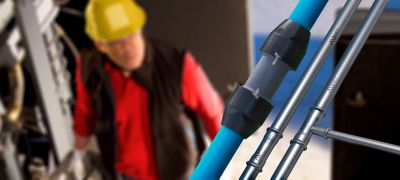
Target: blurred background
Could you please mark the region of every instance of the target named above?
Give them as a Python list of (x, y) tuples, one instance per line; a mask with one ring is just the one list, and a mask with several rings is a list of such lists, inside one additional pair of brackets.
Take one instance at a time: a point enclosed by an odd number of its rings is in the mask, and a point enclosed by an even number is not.
[[(24, 6), (25, 0), (0, 0), (0, 113), (3, 122), (0, 133), (0, 179), (36, 179), (46, 177), (60, 169), (63, 160), (72, 148), (72, 113), (74, 108), (75, 90), (74, 74), (78, 53), (82, 48), (94, 46), (84, 33), (84, 20), (83, 13), (87, 0), (34, 0), (31, 8)], [(290, 15), (299, 0), (205, 0), (201, 1), (189, 0), (152, 1), (136, 0), (147, 12), (148, 21), (145, 27), (145, 33), (191, 51), (205, 70), (210, 80), (226, 103), (236, 85), (244, 83), (261, 57), (259, 49), (271, 31)], [(400, 115), (398, 110), (400, 97), (400, 85), (395, 78), (400, 67), (398, 54), (400, 50), (400, 0), (391, 0), (372, 33), (336, 97), (334, 102), (329, 108), (320, 126), (395, 144), (400, 145), (400, 134), (396, 131), (400, 124)], [(313, 179), (327, 180), (362, 179), (399, 179), (396, 163), (400, 161), (397, 156), (366, 148), (332, 141), (317, 137), (313, 137), (306, 152), (302, 156), (291, 174), (290, 179), (302, 180)], [(346, 0), (330, 0), (311, 31), (311, 38), (307, 53), (298, 70), (288, 74), (272, 100), (274, 109), (263, 126), (253, 135), (243, 142), (221, 179), (238, 179), (261, 140), (266, 130), (279, 112), (316, 51)], [(294, 135), (314, 103), (355, 32), (360, 22), (373, 2), (372, 0), (364, 0), (346, 28), (335, 49), (329, 56), (322, 69), (290, 123), (281, 140), (268, 160), (258, 179), (269, 179), (282, 157)]]

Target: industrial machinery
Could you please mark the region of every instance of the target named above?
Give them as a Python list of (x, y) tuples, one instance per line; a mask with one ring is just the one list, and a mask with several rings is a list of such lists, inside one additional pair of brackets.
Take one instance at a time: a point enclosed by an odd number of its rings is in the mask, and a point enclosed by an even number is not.
[(44, 176), (54, 169), (59, 162), (66, 157), (67, 153), (72, 149), (72, 128), (71, 103), (73, 99), (70, 85), (70, 76), (67, 70), (67, 61), (64, 55), (64, 46), (60, 38), (62, 32), (55, 22), (55, 18), (59, 12), (59, 8), (55, 1), (49, 0), (2, 0), (0, 4), (0, 65), (2, 78), (1, 91), (1, 99), (4, 105), (4, 112), (1, 117), (2, 126), (0, 131), (1, 143), (1, 154), (5, 164), (4, 168), (8, 179), (36, 179)]

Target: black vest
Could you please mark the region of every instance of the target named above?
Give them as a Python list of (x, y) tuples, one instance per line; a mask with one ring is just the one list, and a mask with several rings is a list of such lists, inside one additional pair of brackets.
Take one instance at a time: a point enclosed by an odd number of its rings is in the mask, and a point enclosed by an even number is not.
[[(181, 84), (183, 65), (183, 58), (185, 51), (179, 50), (161, 42), (150, 39), (146, 39), (146, 50), (144, 63), (141, 68), (132, 73), (132, 77), (148, 91), (149, 95), (149, 107), (153, 140), (158, 171), (158, 176), (162, 179), (187, 179), (191, 173), (205, 147), (202, 126), (196, 115), (181, 102)], [(104, 63), (107, 58), (96, 51), (89, 53), (83, 53), (81, 69), (81, 77), (89, 94), (92, 94), (92, 100), (97, 117), (96, 118), (95, 132), (102, 157), (103, 164), (108, 173), (104, 175), (109, 179), (114, 179), (116, 174), (114, 168), (115, 160), (117, 155), (116, 151), (115, 112), (114, 95), (108, 75), (104, 69)], [(196, 146), (191, 140), (186, 132), (191, 126), (194, 131), (196, 139)]]

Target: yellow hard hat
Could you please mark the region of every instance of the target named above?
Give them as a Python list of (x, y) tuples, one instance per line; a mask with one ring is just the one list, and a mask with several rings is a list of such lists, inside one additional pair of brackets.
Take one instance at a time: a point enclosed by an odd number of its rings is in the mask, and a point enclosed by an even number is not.
[(137, 4), (132, 0), (90, 0), (87, 5), (85, 11), (86, 24), (85, 27), (86, 34), (93, 40), (98, 41), (111, 41), (119, 39), (127, 36), (137, 31), (143, 27), (146, 21), (146, 15), (143, 9)]

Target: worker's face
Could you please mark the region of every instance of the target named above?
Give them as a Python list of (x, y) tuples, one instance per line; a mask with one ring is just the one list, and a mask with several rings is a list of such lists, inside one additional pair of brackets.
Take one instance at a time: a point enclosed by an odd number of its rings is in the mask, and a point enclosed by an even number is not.
[(104, 53), (116, 64), (122, 68), (126, 71), (132, 71), (138, 69), (143, 63), (144, 59), (144, 55), (145, 45), (141, 29), (139, 31), (120, 39), (114, 41), (106, 42), (95, 42), (97, 49)]

